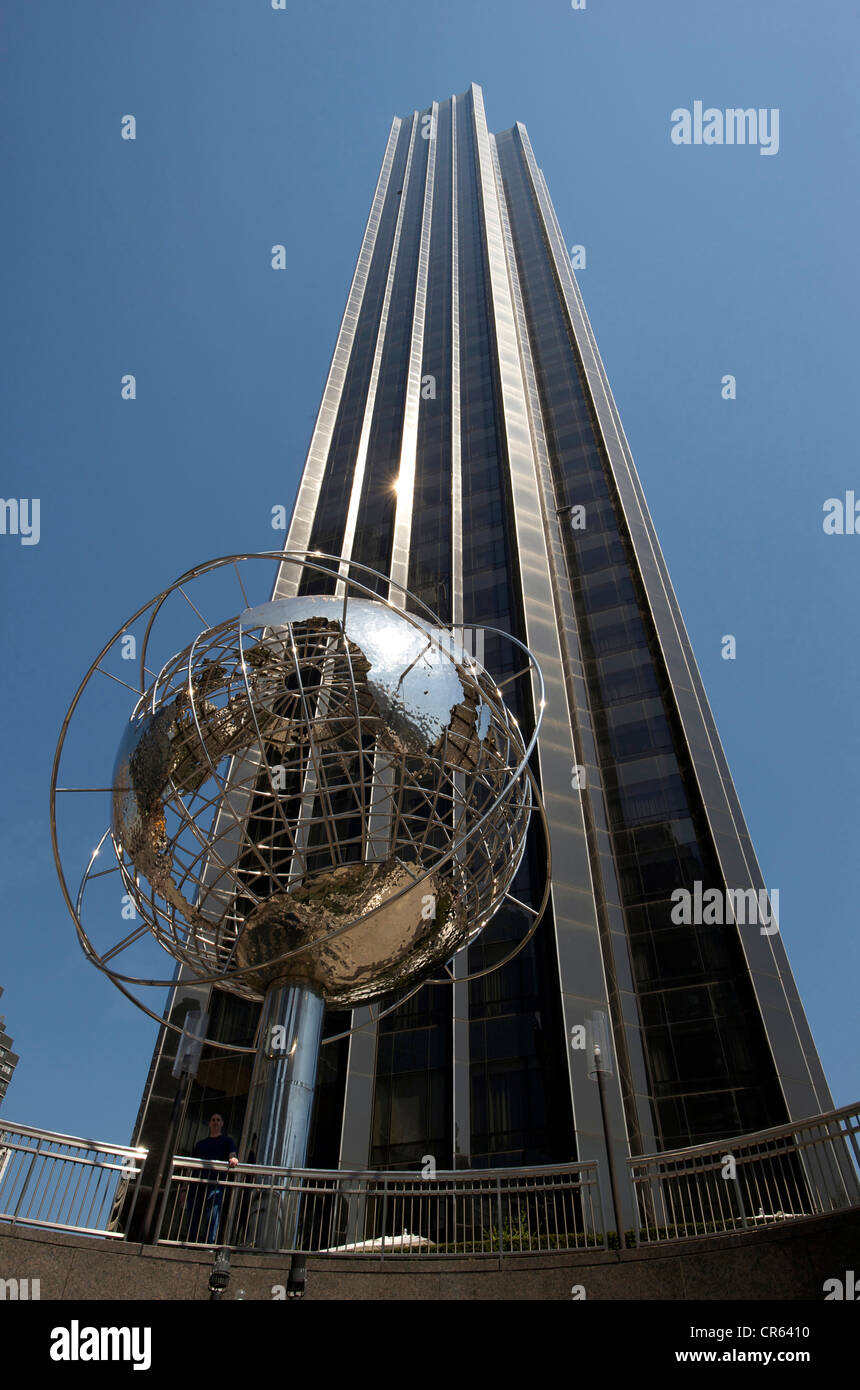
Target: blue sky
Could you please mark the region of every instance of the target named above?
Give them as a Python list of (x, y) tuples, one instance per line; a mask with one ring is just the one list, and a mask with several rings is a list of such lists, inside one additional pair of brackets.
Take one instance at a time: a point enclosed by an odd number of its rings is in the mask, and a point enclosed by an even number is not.
[[(49, 842), (48, 791), (54, 745), (67, 705), (92, 658), (130, 613), (192, 564), (214, 556), (280, 544), (268, 521), (274, 504), (292, 505), (391, 120), (480, 82), (491, 130), (525, 122), (568, 240), (588, 251), (579, 281), (633, 451), (768, 886), (780, 889), (780, 926), (837, 1105), (856, 1101), (857, 837), (860, 535), (824, 535), (823, 502), (859, 488), (856, 357), (860, 10), (843, 0), (727, 0), (715, 7), (674, 0), (592, 0), (575, 13), (567, 0), (287, 2), (284, 12), (264, 0), (43, 1), (0, 5), (0, 117), (5, 135), (3, 297), (7, 329), (2, 391), (3, 496), (41, 499), (40, 543), (0, 535), (3, 663), (0, 1004), (22, 1059), (3, 1107), (6, 1118), (121, 1142), (130, 1134), (156, 1030), (84, 960), (56, 881)], [(699, 99), (707, 106), (780, 109), (780, 151), (769, 158), (750, 147), (672, 145), (670, 113)], [(111, 758), (121, 730), (109, 718), (91, 723), (94, 767)], [(272, 244), (286, 245), (287, 271), (270, 269)], [(120, 378), (136, 375), (137, 400), (121, 401)], [(737, 660), (721, 659), (722, 635), (737, 637)], [(136, 117), (136, 141), (120, 139), (121, 117)], [(737, 377), (737, 400), (721, 399), (723, 375)]]

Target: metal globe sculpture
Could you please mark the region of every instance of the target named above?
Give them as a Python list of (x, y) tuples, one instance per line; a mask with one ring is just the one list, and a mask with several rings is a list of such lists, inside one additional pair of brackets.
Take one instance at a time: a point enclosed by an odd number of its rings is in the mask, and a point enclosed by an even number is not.
[(375, 599), (286, 598), (259, 605), (205, 632), (162, 667), (141, 697), (121, 740), (113, 779), (112, 838), (127, 892), (157, 940), (176, 960), (238, 994), (259, 998), (275, 983), (296, 978), (314, 984), (330, 1007), (354, 1007), (407, 987), (440, 967), (488, 921), (511, 883), (522, 855), (532, 805), (524, 738), (489, 675), (440, 630)]
[[(521, 949), (539, 924), (550, 891), (549, 844), (540, 798), (529, 766), (544, 707), (541, 671), (523, 643), (505, 633), (484, 627), (507, 674), (493, 677), (414, 595), (366, 566), (315, 553), (270, 552), (219, 559), (191, 570), (136, 613), (105, 645), (78, 690), (63, 724), (52, 773), (51, 820), (55, 859), (64, 895), (86, 956), (149, 1015), (179, 1033), (179, 1024), (148, 1009), (134, 989), (175, 985), (198, 992), (211, 985), (263, 1003), (254, 1049), (205, 1038), (208, 1045), (255, 1055), (244, 1132), (257, 1134), (257, 1163), (297, 1169), (305, 1164), (318, 1056), (322, 1035), (325, 1010), (369, 1005), (379, 1018), (431, 979), (454, 980), (450, 959), (477, 936), (504, 901), (530, 921), (511, 951), (463, 981), (497, 968)], [(84, 793), (102, 797), (110, 792), (110, 816), (73, 895), (61, 851), (60, 807)], [(92, 737), (105, 727), (104, 689), (97, 676), (126, 691), (111, 785), (66, 785), (65, 766), (92, 763)], [(546, 872), (541, 904), (522, 903), (511, 890), (535, 813), (544, 833)], [(257, 1246), (281, 1249), (298, 1210), (273, 1197), (262, 1203)], [(104, 895), (122, 891), (124, 935), (104, 948), (95, 945), (90, 924), (104, 924)], [(119, 967), (136, 950), (167, 954), (180, 969), (172, 978)], [(273, 599), (255, 604), (244, 582), (262, 563), (276, 569)], [(523, 734), (505, 687), (532, 706), (530, 738)], [(137, 686), (118, 673), (122, 658), (138, 656)], [(203, 614), (215, 602), (232, 616), (213, 624)], [(73, 814), (68, 829), (78, 846), (86, 816)], [(242, 602), (225, 598), (224, 583), (235, 573)], [(307, 576), (325, 594), (298, 595)], [(84, 701), (95, 698), (95, 716), (84, 718)]]

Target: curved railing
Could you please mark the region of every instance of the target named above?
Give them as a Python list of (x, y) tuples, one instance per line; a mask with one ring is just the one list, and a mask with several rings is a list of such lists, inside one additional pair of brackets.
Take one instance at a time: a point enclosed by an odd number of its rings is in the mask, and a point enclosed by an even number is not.
[(51, 1132), (24, 1125), (7, 1125), (0, 1122), (0, 1220), (22, 1225), (43, 1227), (76, 1233), (124, 1239), (126, 1221), (131, 1219), (137, 1199), (147, 1150), (122, 1146)]
[[(754, 1230), (860, 1207), (860, 1106), (850, 1106), (794, 1123), (708, 1145), (630, 1158), (620, 1177), (620, 1198), (629, 1228), (618, 1238), (606, 1202), (610, 1187), (597, 1160), (545, 1167), (421, 1172), (289, 1170), (253, 1165), (235, 1166), (183, 1156), (173, 1157), (158, 1208), (155, 1240), (170, 1245), (319, 1255), (377, 1257), (503, 1256), (566, 1251), (596, 1251)], [(147, 1151), (0, 1122), (0, 1221), (118, 1239), (129, 1237)]]
[(860, 1206), (860, 1109), (852, 1105), (806, 1120), (711, 1144), (628, 1159), (629, 1176), (636, 1196), (636, 1241), (645, 1244), (750, 1229)]
[(602, 1248), (605, 1238), (596, 1162), (582, 1162), (555, 1168), (464, 1170), (426, 1175), (405, 1172), (292, 1170), (246, 1165), (228, 1168), (228, 1164), (178, 1157), (174, 1160), (159, 1220), (159, 1243), (299, 1252), (336, 1256), (375, 1255), (461, 1256)]

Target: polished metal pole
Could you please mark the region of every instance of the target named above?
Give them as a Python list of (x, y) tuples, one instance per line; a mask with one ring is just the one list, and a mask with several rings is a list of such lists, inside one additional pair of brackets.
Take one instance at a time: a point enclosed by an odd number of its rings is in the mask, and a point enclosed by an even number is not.
[(624, 1251), (626, 1244), (625, 1230), (622, 1219), (622, 1209), (612, 1148), (604, 1089), (604, 1079), (599, 1045), (594, 1045), (594, 1060), (607, 1159), (609, 1171), (612, 1199), (619, 1249)]
[[(260, 1041), (251, 1082), (245, 1135), (259, 1134), (255, 1163), (269, 1167), (302, 1169), (306, 1164), (325, 1005), (321, 992), (309, 981), (293, 981), (272, 984), (265, 997), (261, 1014)], [(298, 1230), (299, 1194), (297, 1190), (261, 1194), (251, 1205), (252, 1244), (258, 1249), (276, 1250), (295, 1249)]]

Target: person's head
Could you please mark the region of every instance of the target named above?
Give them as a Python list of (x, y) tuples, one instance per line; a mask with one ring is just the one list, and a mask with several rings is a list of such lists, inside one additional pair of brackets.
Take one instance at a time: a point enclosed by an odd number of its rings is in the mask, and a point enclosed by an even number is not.
[(224, 1121), (222, 1116), (217, 1112), (210, 1115), (209, 1123), (210, 1137), (217, 1137), (222, 1133), (224, 1125)]

